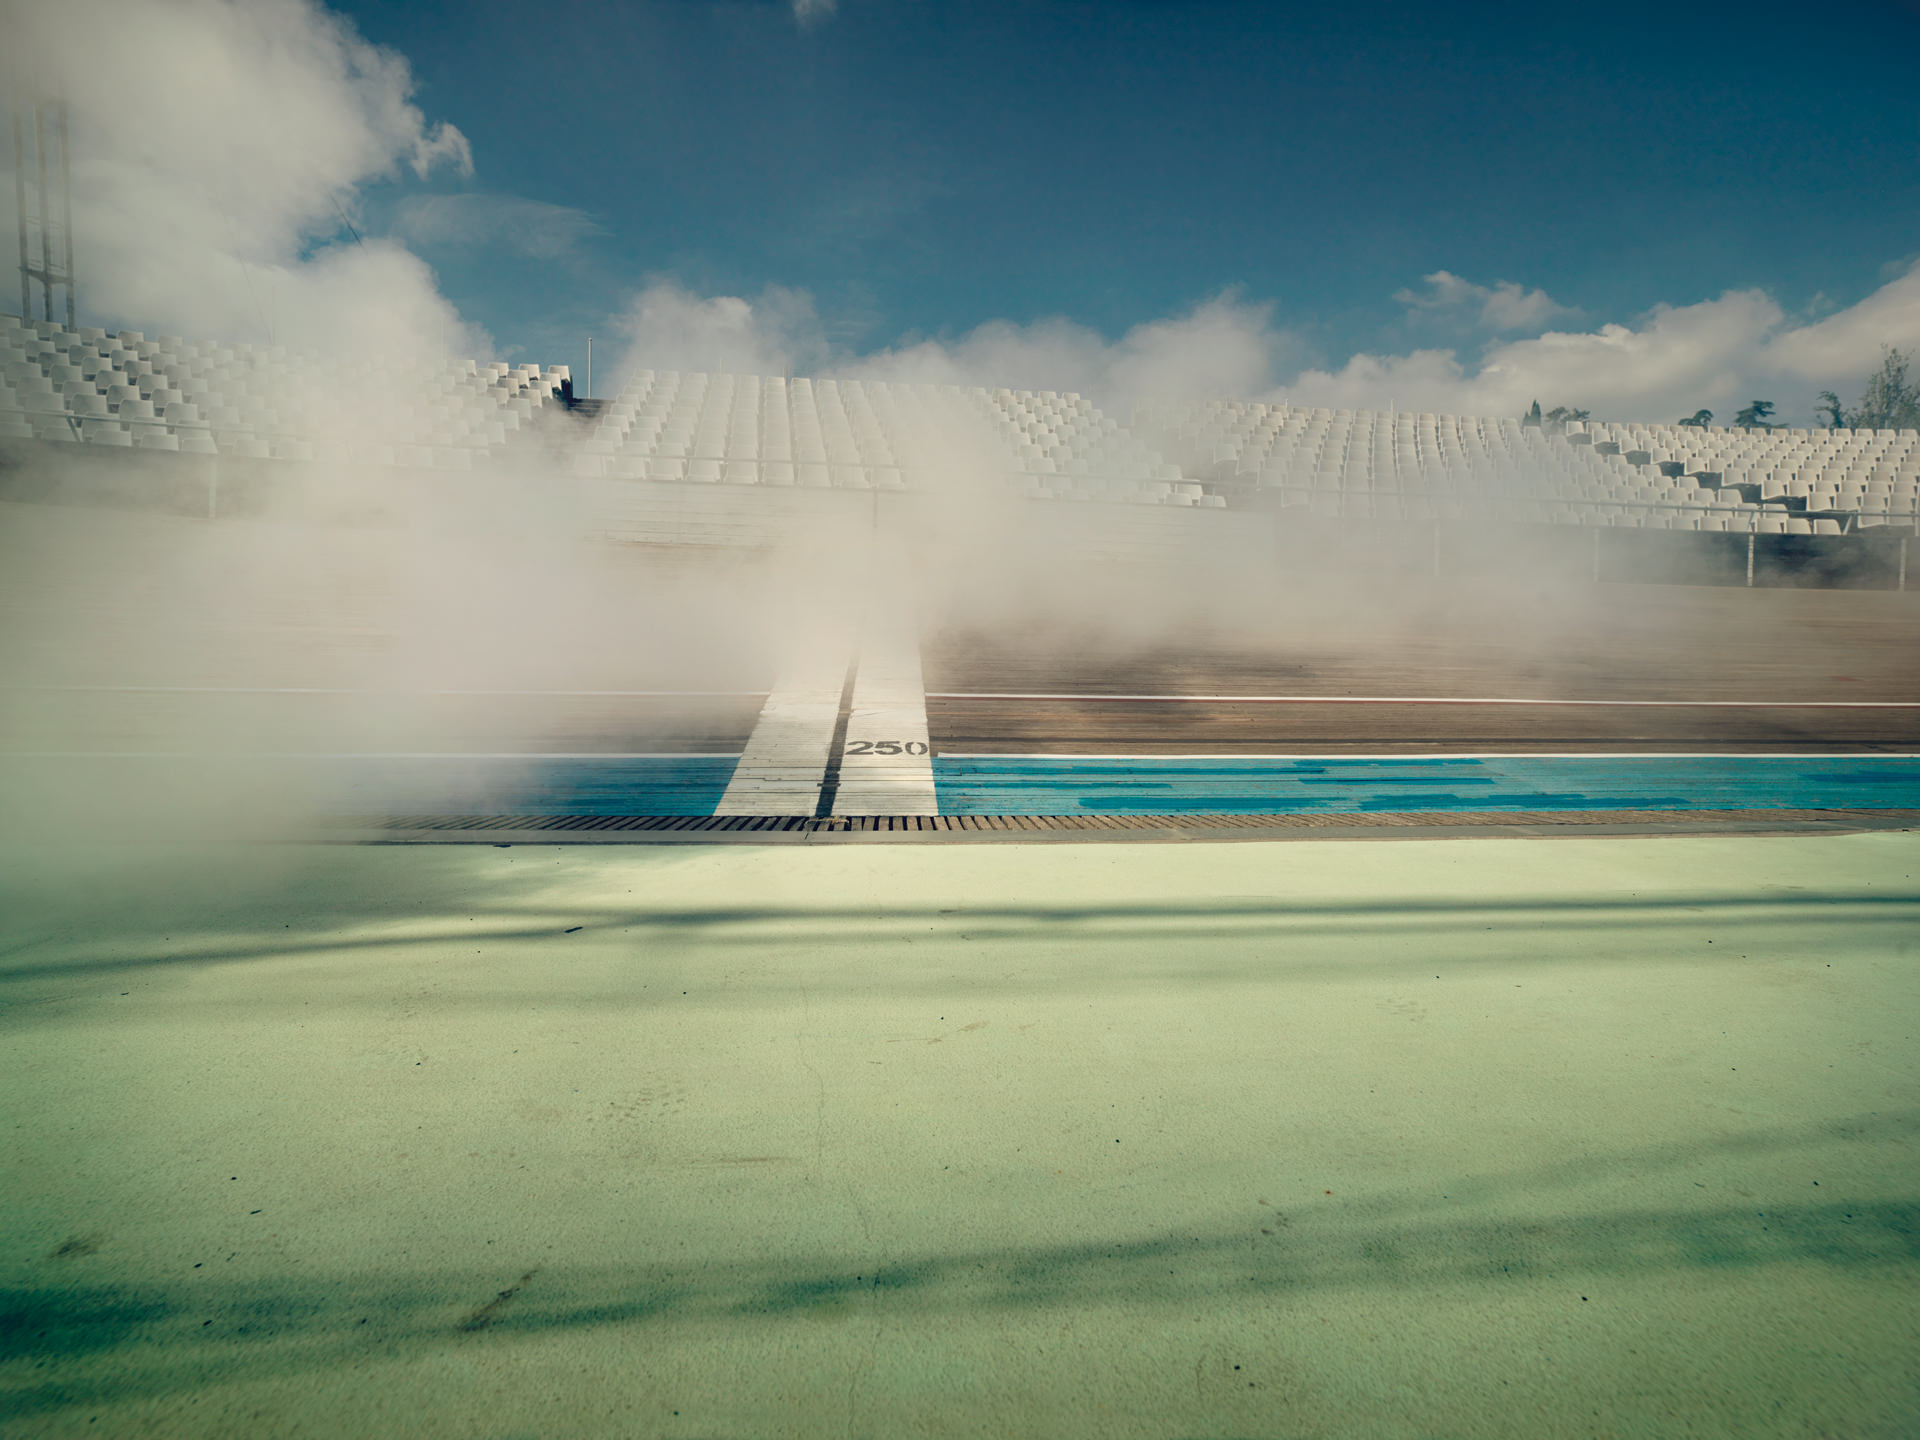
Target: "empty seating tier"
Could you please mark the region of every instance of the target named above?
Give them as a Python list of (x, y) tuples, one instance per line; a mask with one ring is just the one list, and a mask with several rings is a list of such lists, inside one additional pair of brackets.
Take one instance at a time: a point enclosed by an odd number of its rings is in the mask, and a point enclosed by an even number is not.
[(1336, 410), (1216, 401), (1136, 409), (1131, 428), (1194, 476), (1231, 496), (1351, 518), (1424, 520), (1484, 516), (1548, 523), (1767, 533), (1830, 533), (1882, 523), (1914, 523), (1920, 480), (1920, 435), (1913, 431), (1760, 430), (1571, 423), (1563, 432), (1506, 420), (1445, 415)]
[(641, 370), (632, 376), (575, 457), (578, 473), (636, 480), (857, 489), (956, 491), (987, 486), (1027, 497), (1161, 504), (1208, 503), (1200, 487), (1080, 395), (938, 385)]
[(482, 365), (470, 360), (406, 366), (380, 357), (355, 365), (316, 359), (271, 346), (234, 345), (88, 328), (74, 329), (0, 314), (0, 437), (256, 459), (306, 460), (461, 469), (495, 449), (552, 403), (568, 372), (565, 367)]
[[(814, 379), (640, 369), (592, 420), (544, 430), (578, 476), (675, 484), (994, 493), (1032, 499), (1204, 508), (1253, 507), (1350, 520), (1402, 522), (1465, 520), (1727, 532), (1836, 534), (1890, 524), (1920, 526), (1920, 435), (1913, 431), (1764, 430), (1578, 422), (1552, 430), (1514, 420), (1224, 401), (1139, 405), (1124, 424), (1077, 393), (826, 378)], [(517, 435), (560, 406), (568, 368), (465, 360), (410, 365), (379, 357), (355, 365), (264, 347), (62, 326), (0, 315), (0, 438), (253, 459), (463, 470), (515, 449)]]

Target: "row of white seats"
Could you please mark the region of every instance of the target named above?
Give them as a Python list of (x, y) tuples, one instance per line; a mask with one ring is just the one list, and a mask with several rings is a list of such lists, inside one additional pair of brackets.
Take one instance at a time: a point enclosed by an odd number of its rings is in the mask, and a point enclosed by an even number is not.
[(1569, 441), (1619, 445), (1624, 450), (1645, 453), (1653, 463), (1679, 461), (1689, 472), (1714, 471), (1740, 483), (1761, 483), (1772, 488), (1788, 482), (1813, 483), (1821, 480), (1920, 481), (1920, 431), (1788, 430), (1732, 430), (1599, 424), (1569, 427)]
[(1336, 518), (1428, 523), (1437, 521), (1558, 525), (1723, 533), (1838, 535), (1889, 522), (1885, 517), (1812, 517), (1750, 506), (1738, 510), (1703, 507), (1636, 505), (1627, 503), (1523, 501), (1498, 504), (1420, 497), (1323, 492), (1281, 497), (1283, 509)]
[(259, 458), (323, 458), (464, 468), (435, 451), (495, 449), (552, 402), (567, 370), (464, 361), (414, 367), (378, 357), (355, 367), (320, 361), (275, 347), (229, 346), (123, 331), (116, 334), (0, 315), (0, 436)]
[(1566, 426), (1568, 433), (1586, 433), (1618, 439), (1626, 435), (1651, 437), (1664, 444), (1731, 446), (1788, 442), (1831, 448), (1882, 442), (1913, 441), (1920, 433), (1913, 430), (1786, 427), (1746, 428), (1668, 424), (1642, 424), (1633, 422), (1573, 421)]
[[(1196, 405), (1140, 408), (1133, 421), (1195, 472), (1255, 488), (1407, 493), (1427, 491), (1686, 503), (1700, 497), (1691, 475), (1710, 475), (1731, 485), (1745, 483), (1745, 475), (1719, 468), (1720, 447), (1745, 447), (1742, 454), (1765, 442), (1757, 431), (1709, 434), (1675, 477), (1661, 472), (1665, 452), (1639, 453), (1626, 448), (1645, 436), (1644, 428), (1574, 425), (1566, 435), (1514, 421), (1426, 414), (1321, 410), (1217, 401)], [(1909, 457), (1920, 453), (1912, 431), (1880, 435), (1832, 435), (1816, 445), (1853, 469), (1760, 485), (1765, 498), (1804, 498), (1808, 508), (1910, 515), (1920, 504), (1920, 485), (1908, 475)], [(1738, 490), (1714, 491), (1717, 506), (1741, 508)], [(1772, 432), (1782, 448), (1810, 442)]]
[(1079, 395), (966, 387), (640, 370), (632, 376), (575, 455), (579, 473), (619, 478), (889, 489), (946, 489), (989, 482), (1037, 498), (1090, 498), (1126, 503), (1223, 506)]
[(1315, 412), (1287, 407), (1210, 402), (1206, 405), (1135, 413), (1135, 425), (1157, 433), (1176, 459), (1207, 474), (1258, 487), (1372, 490), (1434, 490), (1494, 494), (1538, 494), (1591, 484), (1618, 490), (1624, 495), (1638, 488), (1639, 477), (1624, 460), (1551, 444), (1540, 432), (1511, 421), (1366, 412)]

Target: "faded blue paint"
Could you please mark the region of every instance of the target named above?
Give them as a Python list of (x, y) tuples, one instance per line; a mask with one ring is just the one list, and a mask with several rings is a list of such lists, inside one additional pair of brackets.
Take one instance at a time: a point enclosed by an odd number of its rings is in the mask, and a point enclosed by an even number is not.
[(1658, 809), (1668, 810), (1920, 808), (1920, 756), (1851, 756), (1689, 755), (1241, 758), (935, 757), (934, 773), (941, 814), (962, 815), (1431, 812), (1436, 811)]
[(322, 771), (327, 809), (342, 813), (371, 814), (606, 815), (711, 816), (738, 763), (735, 756), (689, 757), (448, 757), (328, 761)]
[(0, 757), (0, 792), (26, 781), (46, 794), (88, 797), (103, 793), (133, 797), (158, 795), (251, 796), (264, 806), (334, 815), (711, 815), (737, 766), (736, 756), (575, 757), (459, 755), (305, 756), (76, 755)]
[[(1920, 756), (1863, 754), (1854, 756), (1675, 755), (1243, 758), (934, 757), (939, 813), (951, 815), (1219, 814), (1654, 809), (1920, 809)], [(138, 794), (157, 784), (215, 794), (253, 793), (289, 806), (338, 815), (711, 815), (738, 763), (735, 756), (573, 757), (447, 755), (392, 757), (17, 756), (0, 763), (0, 780), (18, 769), (60, 788), (61, 772)]]

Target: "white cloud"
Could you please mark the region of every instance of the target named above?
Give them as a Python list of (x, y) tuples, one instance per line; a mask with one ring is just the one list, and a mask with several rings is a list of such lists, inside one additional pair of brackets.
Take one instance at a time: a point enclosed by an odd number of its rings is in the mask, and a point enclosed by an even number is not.
[(1881, 346), (1890, 344), (1909, 351), (1920, 345), (1920, 260), (1915, 260), (1906, 271), (1856, 305), (1778, 336), (1769, 348), (1775, 373), (1818, 384), (1817, 388), (1835, 388), (1827, 382), (1835, 377), (1856, 382), (1879, 365)]
[(816, 370), (832, 356), (811, 298), (804, 293), (770, 285), (755, 301), (733, 296), (700, 297), (671, 281), (656, 281), (633, 299), (616, 327), (629, 338), (628, 366), (775, 375)]
[(1920, 263), (1849, 308), (1810, 323), (1792, 323), (1774, 300), (1761, 291), (1736, 291), (1692, 306), (1657, 306), (1634, 325), (1610, 324), (1585, 332), (1557, 332), (1496, 344), (1469, 364), (1453, 349), (1418, 350), (1404, 355), (1357, 354), (1336, 370), (1304, 370), (1284, 388), (1295, 403), (1359, 407), (1383, 406), (1473, 414), (1517, 414), (1532, 402), (1576, 405), (1609, 419), (1669, 420), (1703, 407), (1727, 414), (1756, 398), (1773, 399), (1783, 417), (1807, 423), (1817, 391), (1831, 388), (1849, 395), (1879, 365), (1882, 346), (1920, 347)]
[(587, 237), (605, 234), (605, 228), (585, 211), (511, 195), (471, 193), (409, 196), (398, 207), (393, 231), (413, 244), (427, 248), (494, 247), (529, 258), (552, 260), (569, 254)]
[(1463, 324), (1498, 333), (1538, 330), (1555, 321), (1576, 316), (1579, 312), (1555, 302), (1541, 289), (1528, 289), (1512, 281), (1499, 281), (1490, 287), (1477, 284), (1442, 269), (1423, 277), (1424, 292), (1402, 289), (1393, 298), (1409, 307), (1409, 319), (1436, 320), (1455, 325)]
[(1027, 324), (992, 321), (953, 341), (920, 338), (860, 356), (832, 342), (808, 294), (771, 286), (754, 300), (730, 296), (700, 297), (670, 281), (653, 284), (632, 301), (623, 324), (634, 340), (630, 363), (658, 368), (725, 369), (777, 374), (789, 371), (856, 378), (1052, 389), (1083, 392), (1121, 411), (1141, 397), (1253, 395), (1272, 388), (1277, 363), (1299, 352), (1292, 337), (1271, 327), (1269, 308), (1223, 294), (1182, 315), (1136, 326), (1115, 342), (1066, 319), (1050, 318)]
[(804, 27), (825, 21), (836, 13), (838, 6), (838, 0), (792, 0), (792, 9), (797, 21)]
[(1794, 322), (1762, 291), (1737, 291), (1690, 306), (1658, 306), (1635, 322), (1496, 342), (1472, 360), (1449, 348), (1423, 348), (1400, 354), (1358, 353), (1336, 368), (1301, 368), (1304, 346), (1297, 336), (1273, 325), (1269, 308), (1226, 293), (1177, 316), (1136, 326), (1114, 341), (1068, 319), (987, 323), (953, 340), (915, 339), (861, 356), (833, 344), (805, 293), (770, 288), (758, 300), (699, 296), (671, 284), (658, 284), (637, 299), (628, 317), (643, 363), (665, 368), (718, 368), (1079, 391), (1120, 415), (1141, 398), (1156, 397), (1280, 398), (1311, 405), (1517, 416), (1533, 401), (1581, 406), (1606, 419), (1670, 420), (1704, 406), (1727, 415), (1755, 398), (1774, 399), (1782, 417), (1806, 424), (1818, 391), (1831, 388), (1851, 397), (1880, 362), (1883, 345), (1920, 349), (1920, 262), (1853, 306), (1816, 321)]
[(1666, 397), (1736, 386), (1735, 361), (1751, 353), (1782, 319), (1779, 307), (1759, 292), (1739, 292), (1698, 306), (1656, 308), (1639, 328), (1610, 324), (1589, 332), (1555, 332), (1492, 346), (1471, 366), (1452, 349), (1418, 350), (1405, 355), (1356, 354), (1337, 372), (1306, 370), (1287, 387), (1289, 398), (1318, 405), (1371, 406), (1493, 414), (1516, 414), (1538, 397), (1546, 404), (1567, 403), (1622, 418), (1641, 418), (1646, 408), (1671, 409)]
[[(51, 6), (9, 0), (0, 16), (18, 72), (67, 97), (72, 117), (77, 280), (81, 309), (89, 321), (201, 335), (261, 338), (302, 346), (435, 348), (472, 342), (423, 263), (393, 242), (311, 246), (335, 232), (362, 185), (445, 167), (467, 174), (473, 165), (467, 139), (450, 125), (432, 125), (411, 101), (412, 79), (405, 59), (362, 39), (345, 20), (306, 0), (77, 0)], [(6, 227), (12, 229), (13, 186), (0, 184)]]
[(1047, 319), (1025, 325), (993, 321), (950, 343), (926, 339), (837, 364), (837, 372), (862, 377), (1067, 390), (1083, 393), (1120, 412), (1142, 398), (1252, 395), (1272, 387), (1276, 366), (1299, 351), (1295, 339), (1272, 326), (1270, 309), (1225, 293), (1181, 315), (1136, 326), (1112, 342), (1095, 331), (1063, 319)]

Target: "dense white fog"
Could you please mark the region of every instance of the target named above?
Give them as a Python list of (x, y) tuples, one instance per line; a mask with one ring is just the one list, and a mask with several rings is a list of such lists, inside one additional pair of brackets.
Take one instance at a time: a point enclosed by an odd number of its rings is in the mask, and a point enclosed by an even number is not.
[[(409, 245), (471, 224), (459, 197), (418, 188), (485, 168), (457, 127), (420, 110), (406, 58), (366, 42), (342, 18), (304, 0), (6, 3), (14, 102), (58, 93), (70, 108), (84, 339), (19, 331), (20, 385), (125, 384), (70, 420), (83, 442), (113, 430), (125, 448), (28, 446), (9, 479), (18, 498), (181, 493), (146, 509), (11, 506), (0, 547), (7, 611), (3, 653), (15, 750), (244, 755), (318, 751), (541, 750), (571, 743), (539, 705), (498, 705), (499, 695), (602, 690), (759, 690), (847, 645), (870, 604), (911, 607), (927, 633), (984, 627), (1118, 651), (1213, 632), (1281, 645), (1310, 625), (1363, 644), (1447, 614), (1455, 588), (1472, 614), (1518, 606), (1544, 637), (1578, 637), (1591, 573), (1560, 545), (1440, 564), (1438, 526), (1563, 519), (1543, 506), (1589, 504), (1598, 448), (1519, 432), (1515, 419), (1533, 399), (1576, 401), (1605, 418), (1670, 418), (1675, 407), (1858, 383), (1886, 344), (1920, 339), (1920, 268), (1908, 268), (1858, 305), (1820, 319), (1787, 316), (1765, 295), (1746, 291), (1596, 327), (1537, 289), (1437, 272), (1400, 297), (1413, 317), (1469, 312), (1491, 337), (1475, 354), (1441, 348), (1328, 362), (1255, 299), (1229, 292), (1111, 339), (1066, 319), (998, 323), (856, 353), (839, 344), (809, 294), (773, 285), (754, 296), (704, 295), (670, 278), (606, 300), (600, 413), (568, 412), (559, 392), (583, 376), (493, 360), (494, 341), (463, 318)], [(1385, 559), (1375, 531), (1313, 531), (1312, 553), (1276, 544), (1276, 513), (1326, 477), (1302, 516), (1396, 523), (1419, 532)], [(1724, 531), (1741, 498), (1674, 483), (1618, 502)], [(511, 214), (522, 253), (557, 254), (591, 221), (582, 211), (527, 201)], [(1903, 454), (1868, 449), (1808, 459), (1863, 487), (1905, 475)], [(166, 804), (228, 816), (252, 798), (253, 781), (168, 795)], [(329, 693), (321, 706), (184, 699), (212, 690)], [(365, 196), (401, 186), (393, 234), (365, 233)], [(871, 575), (913, 577), (912, 595), (869, 594)], [(12, 176), (0, 188), (0, 230), (14, 230)], [(1614, 448), (1680, 442), (1619, 431)], [(10, 407), (10, 435), (40, 431)]]

